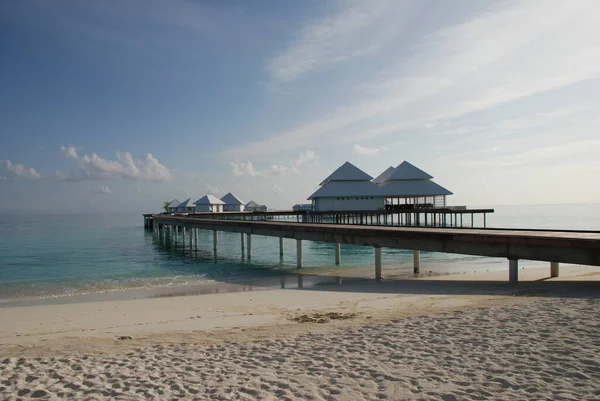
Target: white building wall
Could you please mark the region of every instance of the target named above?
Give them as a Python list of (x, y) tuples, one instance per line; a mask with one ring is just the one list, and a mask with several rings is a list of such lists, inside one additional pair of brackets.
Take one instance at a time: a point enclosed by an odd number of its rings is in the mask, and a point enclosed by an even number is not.
[(329, 197), (327, 198), (319, 198), (315, 199), (315, 211), (343, 211), (376, 210), (384, 210), (384, 197)]

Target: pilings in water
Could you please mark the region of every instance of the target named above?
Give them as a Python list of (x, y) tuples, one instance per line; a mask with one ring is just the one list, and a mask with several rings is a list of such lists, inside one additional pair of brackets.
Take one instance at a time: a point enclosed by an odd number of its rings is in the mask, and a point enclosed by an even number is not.
[(413, 270), (414, 274), (419, 274), (420, 272), (420, 250), (413, 250)]
[(518, 282), (518, 260), (516, 259), (509, 259), (509, 280), (510, 284), (517, 284)]
[[(206, 229), (196, 227), (204, 227), (194, 223), (194, 220), (172, 219), (161, 219), (157, 217), (153, 224), (151, 231), (159, 241), (180, 250), (189, 248), (191, 252), (194, 248), (198, 249), (200, 229), (213, 231), (213, 247), (216, 257), (218, 250), (220, 226), (214, 226)], [(374, 246), (375, 258), (375, 279), (382, 279), (382, 244), (393, 247), (394, 244), (389, 245), (382, 236), (381, 242), (372, 242), (368, 245)], [(504, 256), (509, 259), (509, 283), (514, 284), (519, 282), (519, 259), (526, 256), (517, 253)], [(246, 255), (248, 259), (252, 259), (252, 235), (248, 233), (241, 233), (240, 238), (242, 258)], [(334, 246), (335, 265), (341, 265), (341, 243), (333, 241), (339, 240), (348, 241), (337, 234), (329, 237)], [(289, 238), (287, 232), (280, 229), (275, 231), (273, 235), (277, 235), (279, 247), (279, 255), (283, 256), (285, 249), (284, 238)], [(299, 270), (304, 267), (303, 258), (302, 239), (296, 238), (296, 249), (297, 255), (296, 266)], [(419, 249), (413, 249), (413, 274), (420, 274), (421, 254)], [(550, 277), (559, 277), (560, 262), (550, 262)], [(298, 237), (306, 239), (311, 237), (304, 233)], [(254, 229), (243, 227), (243, 231), (249, 231)], [(259, 230), (259, 234), (270, 236), (268, 231), (265, 235)], [(410, 249), (413, 245), (409, 244), (406, 248)], [(228, 231), (227, 226), (223, 230)], [(570, 259), (565, 261), (571, 263)], [(544, 260), (553, 260), (549, 258)]]
[(296, 241), (297, 249), (297, 268), (300, 269), (303, 267), (303, 263), (302, 246), (302, 241), (301, 239), (297, 239)]
[(241, 249), (241, 253), (242, 259), (244, 258), (245, 250), (245, 234), (241, 232), (240, 237)]
[(375, 276), (376, 280), (381, 280), (382, 278), (382, 248), (378, 246), (374, 246), (375, 256)]
[(213, 231), (213, 249), (215, 257), (217, 256), (218, 248), (218, 231), (214, 230)]
[(251, 235), (249, 232), (247, 235), (247, 259), (249, 259), (250, 260), (252, 256), (252, 250), (251, 239)]

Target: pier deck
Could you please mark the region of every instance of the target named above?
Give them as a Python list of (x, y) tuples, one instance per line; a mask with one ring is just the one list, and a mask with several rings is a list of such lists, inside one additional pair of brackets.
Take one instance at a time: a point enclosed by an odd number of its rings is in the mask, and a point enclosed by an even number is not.
[[(155, 231), (160, 232), (166, 228), (171, 230), (183, 227), (189, 230), (197, 229), (232, 232), (236, 232), (248, 235), (248, 252), (250, 252), (250, 234), (294, 239), (298, 241), (298, 267), (301, 267), (301, 241), (305, 240), (371, 246), (375, 248), (376, 262), (378, 253), (382, 247), (404, 249), (417, 251), (429, 251), (505, 258), (509, 260), (511, 281), (517, 281), (519, 259), (547, 261), (552, 263), (552, 276), (558, 276), (558, 262), (600, 266), (600, 232), (577, 231), (520, 230), (423, 227), (404, 227), (305, 223), (289, 222), (207, 219), (196, 216), (179, 216), (160, 214), (152, 216)], [(415, 253), (415, 272), (418, 272), (419, 257)], [(376, 267), (376, 276), (380, 276), (381, 267)], [(191, 245), (192, 239), (191, 233), (188, 238)]]

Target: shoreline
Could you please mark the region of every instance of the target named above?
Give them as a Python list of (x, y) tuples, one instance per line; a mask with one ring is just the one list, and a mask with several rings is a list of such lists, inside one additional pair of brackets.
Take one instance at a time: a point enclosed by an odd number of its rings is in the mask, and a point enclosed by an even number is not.
[[(314, 267), (306, 270), (298, 270), (282, 271), (280, 275), (276, 275), (269, 277), (231, 278), (209, 279), (191, 276), (184, 283), (166, 284), (125, 288), (121, 287), (110, 289), (69, 294), (58, 294), (0, 299), (0, 309), (10, 307), (112, 301), (120, 301), (161, 297), (196, 295), (203, 295), (226, 292), (255, 291), (280, 288), (282, 281), (287, 288), (298, 288), (316, 285), (331, 284), (335, 283), (339, 284), (344, 280), (373, 280), (373, 268), (353, 267), (344, 268), (324, 267), (321, 271)], [(486, 258), (480, 262), (470, 262), (463, 265), (456, 261), (452, 262), (429, 261), (419, 276), (415, 276), (412, 272), (412, 266), (383, 265), (384, 279), (420, 279), (428, 277), (453, 276), (474, 276), (494, 272), (501, 274), (508, 268), (504, 265), (498, 266), (489, 262), (490, 258)], [(521, 267), (525, 271), (541, 268), (546, 262), (532, 261), (526, 261)], [(582, 268), (578, 265), (561, 265), (561, 269)]]

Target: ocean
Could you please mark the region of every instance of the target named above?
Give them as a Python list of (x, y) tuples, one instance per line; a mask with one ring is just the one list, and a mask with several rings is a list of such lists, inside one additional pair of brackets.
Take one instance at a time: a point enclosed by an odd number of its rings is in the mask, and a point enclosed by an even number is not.
[[(280, 258), (277, 238), (252, 236), (252, 261), (241, 258), (239, 234), (219, 232), (219, 251), (215, 259), (212, 232), (200, 231), (198, 252), (167, 247), (157, 241), (153, 234), (143, 229), (142, 214), (26, 214), (0, 215), (0, 303), (18, 300), (100, 293), (111, 291), (229, 282), (238, 280), (272, 278), (296, 275), (295, 240), (285, 240), (284, 257)], [(570, 204), (566, 205), (496, 206), (494, 214), (488, 216), (488, 227), (600, 230), (600, 204)], [(304, 273), (332, 272), (341, 276), (349, 269), (373, 271), (373, 250), (369, 247), (342, 245), (342, 266), (334, 266), (334, 244), (303, 241)], [(507, 262), (503, 259), (427, 252), (421, 252), (422, 274), (466, 273), (507, 269)], [(412, 271), (412, 251), (383, 249), (384, 272), (410, 275)], [(544, 262), (522, 262), (524, 268), (546, 266)]]

